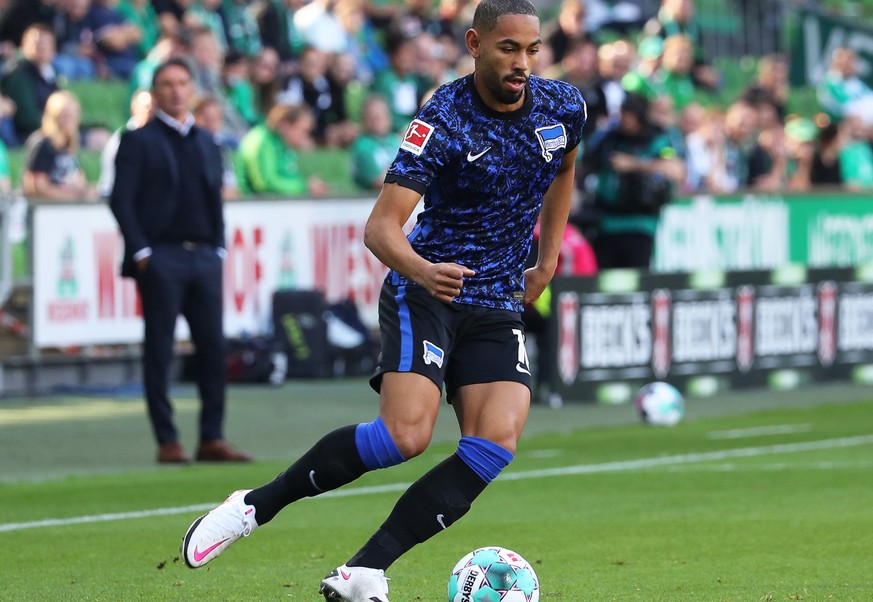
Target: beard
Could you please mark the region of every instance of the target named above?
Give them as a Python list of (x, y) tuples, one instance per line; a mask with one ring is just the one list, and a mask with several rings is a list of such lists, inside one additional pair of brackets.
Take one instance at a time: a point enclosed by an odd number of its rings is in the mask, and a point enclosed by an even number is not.
[(484, 83), (495, 99), (502, 104), (513, 105), (519, 102), (524, 97), (524, 88), (517, 93), (504, 87), (504, 80), (515, 76), (508, 76), (508, 78), (500, 78), (498, 74), (493, 74), (485, 79)]

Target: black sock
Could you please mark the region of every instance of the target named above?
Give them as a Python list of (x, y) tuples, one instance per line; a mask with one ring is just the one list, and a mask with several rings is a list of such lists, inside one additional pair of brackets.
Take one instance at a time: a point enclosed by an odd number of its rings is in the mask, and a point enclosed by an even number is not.
[(350, 425), (336, 430), (324, 436), (307, 452), (291, 466), (272, 481), (248, 493), (244, 501), (256, 508), (255, 519), (259, 526), (268, 522), (283, 508), (289, 504), (304, 497), (310, 497), (335, 489), (352, 481), (364, 474), (367, 470), (357, 449), (355, 438), (356, 425)]
[(385, 570), (398, 558), (417, 544), (426, 540), (460, 519), (469, 509), (472, 503), (487, 485), (461, 458), (454, 454), (420, 478), (401, 496), (388, 518), (364, 546), (348, 561), (347, 566), (361, 566)]

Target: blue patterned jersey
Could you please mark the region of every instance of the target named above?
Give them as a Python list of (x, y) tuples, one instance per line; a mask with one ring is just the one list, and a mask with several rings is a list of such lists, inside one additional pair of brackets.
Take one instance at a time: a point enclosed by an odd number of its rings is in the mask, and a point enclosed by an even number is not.
[[(585, 103), (578, 89), (566, 83), (530, 76), (523, 106), (516, 111), (503, 113), (490, 109), (481, 101), (470, 75), (441, 86), (414, 118), (385, 179), (424, 194), (424, 209), (408, 239), (416, 252), (433, 263), (454, 262), (476, 271), (475, 276), (468, 277), (456, 302), (521, 311), (524, 288), (524, 264), (530, 250), (532, 233), (545, 194), (553, 181), (564, 155), (578, 145), (586, 116)], [(386, 278), (395, 285), (405, 284), (407, 279), (392, 271)]]

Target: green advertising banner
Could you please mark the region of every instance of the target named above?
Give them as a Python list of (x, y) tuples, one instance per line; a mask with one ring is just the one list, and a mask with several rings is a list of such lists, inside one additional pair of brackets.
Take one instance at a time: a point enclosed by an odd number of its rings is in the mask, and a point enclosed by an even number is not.
[(792, 84), (799, 86), (817, 84), (827, 71), (833, 50), (838, 47), (849, 47), (857, 53), (858, 59), (859, 76), (873, 87), (873, 28), (868, 21), (847, 16), (837, 16), (806, 9), (798, 9), (793, 14), (792, 24), (790, 28), (789, 45), (791, 61), (790, 79)]
[(794, 199), (788, 202), (790, 219), (789, 232), (789, 256), (792, 263), (802, 263), (811, 267), (850, 267), (870, 263), (873, 259), (873, 198), (869, 197), (816, 197)]
[(748, 270), (771, 269), (790, 264), (801, 264), (816, 268), (857, 266), (873, 261), (873, 195), (839, 193), (835, 194), (779, 195), (736, 195), (721, 197), (703, 196), (677, 199), (663, 208), (656, 239), (653, 269), (658, 272), (685, 272), (714, 269), (727, 270)]

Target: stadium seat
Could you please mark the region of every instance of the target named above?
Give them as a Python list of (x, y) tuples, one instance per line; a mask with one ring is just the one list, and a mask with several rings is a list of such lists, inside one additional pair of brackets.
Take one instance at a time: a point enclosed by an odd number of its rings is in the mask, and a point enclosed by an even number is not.
[(329, 184), (331, 191), (331, 196), (360, 196), (361, 192), (353, 182), (350, 172), (350, 153), (343, 149), (315, 149), (299, 154), (301, 172), (308, 177), (316, 175)]
[(105, 81), (93, 80), (91, 81), (77, 81), (69, 82), (64, 86), (79, 99), (82, 109), (81, 124), (83, 128), (103, 126), (113, 131), (126, 123), (129, 115), (129, 102), (130, 96), (128, 83), (121, 81)]

